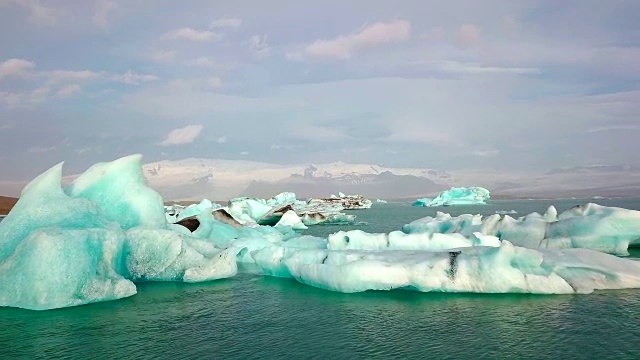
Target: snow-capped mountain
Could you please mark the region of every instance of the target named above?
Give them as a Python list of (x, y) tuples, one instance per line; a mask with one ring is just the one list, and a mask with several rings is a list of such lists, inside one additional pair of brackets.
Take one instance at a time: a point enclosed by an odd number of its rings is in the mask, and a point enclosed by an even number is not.
[(349, 164), (342, 162), (308, 165), (283, 165), (237, 160), (201, 159), (190, 158), (176, 161), (160, 161), (144, 165), (144, 172), (151, 186), (157, 189), (167, 199), (199, 199), (206, 197), (217, 199), (226, 199), (241, 195), (269, 197), (280, 191), (297, 191), (300, 196), (327, 196), (332, 192), (355, 190), (359, 193), (369, 196), (388, 196), (396, 193), (395, 197), (420, 195), (446, 188), (454, 180), (449, 173), (431, 169), (409, 168), (391, 168), (367, 164)]

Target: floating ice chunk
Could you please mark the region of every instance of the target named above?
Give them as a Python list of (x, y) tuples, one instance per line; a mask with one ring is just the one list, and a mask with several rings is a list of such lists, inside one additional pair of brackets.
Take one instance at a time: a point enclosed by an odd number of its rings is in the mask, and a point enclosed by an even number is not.
[(245, 220), (247, 216), (251, 221), (255, 223), (271, 210), (272, 207), (263, 202), (265, 200), (259, 201), (257, 199), (245, 198), (236, 198), (229, 201), (229, 213), (235, 217), (238, 220), (242, 222), (244, 220), (245, 223), (250, 222)]
[(493, 215), (483, 220), (480, 215), (472, 215), (466, 214), (455, 217), (439, 212), (435, 218), (427, 217), (412, 222), (402, 227), (405, 233), (458, 233), (466, 237), (476, 232), (508, 240), (516, 245), (532, 248), (565, 249), (570, 248), (585, 248), (618, 255), (628, 255), (628, 246), (640, 244), (640, 211), (598, 205), (591, 203), (575, 207), (558, 215), (556, 210), (552, 205), (543, 215), (532, 213), (517, 219), (507, 216)]
[(125, 254), (126, 271), (127, 277), (135, 281), (179, 281), (190, 282), (212, 280), (229, 277), (237, 274), (237, 265), (235, 257), (242, 248), (231, 248), (223, 251), (217, 248), (211, 243), (185, 236), (169, 230), (159, 229), (146, 229), (139, 228), (128, 231), (126, 235)]
[(0, 263), (0, 306), (8, 306), (36, 310), (42, 310), (81, 305), (101, 301), (114, 300), (134, 295), (136, 291), (135, 284), (121, 276), (118, 272), (121, 261), (123, 234), (120, 230), (103, 229), (67, 230), (60, 228), (48, 228), (33, 231), (18, 245), (9, 257)]
[(327, 248), (331, 250), (416, 250), (439, 251), (447, 250), (455, 248), (475, 246), (500, 246), (500, 240), (495, 237), (480, 234), (480, 233), (467, 237), (455, 233), (451, 234), (444, 234), (436, 233), (432, 234), (426, 233), (406, 234), (400, 231), (395, 231), (388, 234), (370, 234), (357, 229), (350, 231), (340, 231), (329, 236)]
[(483, 223), (482, 220), (482, 215), (476, 215), (464, 214), (457, 217), (453, 217), (449, 214), (438, 211), (435, 218), (430, 216), (419, 219), (403, 226), (402, 230), (406, 233), (460, 233), (464, 236), (469, 236), (475, 232), (479, 231)]
[(210, 211), (221, 208), (222, 206), (218, 204), (214, 203), (207, 199), (203, 199), (200, 203), (187, 206), (184, 210), (180, 211), (176, 218), (175, 222), (192, 216), (196, 216), (206, 210)]
[(286, 247), (298, 248), (313, 249), (327, 249), (327, 239), (325, 238), (318, 237), (307, 235), (299, 236), (287, 240), (280, 245)]
[(481, 187), (472, 187), (468, 188), (462, 187), (453, 187), (449, 190), (443, 191), (434, 198), (424, 198), (416, 200), (413, 205), (418, 206), (430, 207), (437, 206), (466, 205), (485, 204), (490, 197), (490, 191)]
[(282, 226), (289, 226), (295, 230), (303, 230), (308, 228), (293, 210), (290, 210), (286, 212), (275, 226), (277, 227)]
[(292, 192), (283, 192), (281, 193), (276, 195), (270, 199), (266, 201), (266, 204), (272, 207), (274, 207), (285, 204), (293, 204), (298, 202), (297, 197), (296, 199), (296, 194)]
[(398, 288), (428, 292), (523, 293), (557, 294), (570, 293), (588, 293), (598, 289), (640, 288), (640, 263), (584, 249), (573, 249), (561, 251), (546, 251), (516, 247), (504, 241), (500, 247), (472, 247), (442, 252), (410, 251), (357, 251), (301, 250), (292, 248), (270, 247), (251, 253), (257, 264), (265, 274), (273, 276), (292, 277), (302, 283), (329, 290), (349, 293), (371, 290), (390, 290)]
[(547, 210), (543, 216), (546, 222), (554, 222), (558, 220), (557, 215), (557, 210), (552, 204)]
[(376, 199), (376, 203), (387, 203), (387, 201), (382, 199)]
[(65, 193), (74, 198), (86, 198), (95, 202), (103, 211), (107, 219), (118, 222), (123, 229), (129, 229), (140, 225), (152, 227), (162, 228), (167, 226), (163, 201), (160, 195), (146, 185), (141, 163), (142, 155), (132, 155), (110, 162), (98, 163), (92, 166), (65, 189)]

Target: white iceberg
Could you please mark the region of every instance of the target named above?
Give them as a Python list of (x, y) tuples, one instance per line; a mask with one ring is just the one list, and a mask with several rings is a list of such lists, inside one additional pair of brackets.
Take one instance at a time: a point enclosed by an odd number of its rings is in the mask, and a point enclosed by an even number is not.
[(412, 222), (402, 227), (405, 233), (458, 233), (467, 238), (476, 232), (507, 240), (519, 246), (550, 249), (584, 248), (617, 255), (628, 255), (628, 246), (633, 245), (640, 245), (640, 211), (602, 206), (592, 203), (577, 206), (558, 215), (555, 207), (551, 206), (543, 215), (532, 213), (517, 219), (507, 216), (493, 215), (483, 219), (482, 215), (473, 215), (467, 214), (452, 218), (449, 214), (438, 212), (435, 218), (427, 217)]
[(498, 247), (470, 247), (441, 252), (411, 251), (344, 251), (301, 249), (278, 247), (270, 247), (251, 253), (256, 263), (266, 275), (293, 278), (302, 283), (327, 290), (349, 293), (376, 290), (406, 289), (427, 292), (517, 293), (554, 294), (587, 293), (602, 289), (640, 288), (640, 262), (623, 259), (610, 255), (582, 249), (574, 249), (559, 251), (537, 250), (514, 246), (508, 242), (504, 242)]

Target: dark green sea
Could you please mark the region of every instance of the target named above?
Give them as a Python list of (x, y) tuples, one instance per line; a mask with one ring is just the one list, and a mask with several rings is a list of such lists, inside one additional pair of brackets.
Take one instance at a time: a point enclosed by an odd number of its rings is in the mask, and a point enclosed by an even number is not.
[[(239, 275), (231, 279), (199, 284), (167, 283), (138, 284), (138, 294), (128, 299), (42, 312), (0, 307), (0, 359), (72, 358), (77, 359), (267, 359), (271, 358), (316, 359), (426, 358), (441, 359), (487, 358), (582, 359), (640, 359), (640, 290), (604, 291), (586, 295), (486, 295), (421, 293), (402, 290), (353, 294), (334, 293), (299, 284), (295, 280), (245, 275)], [(405, 204), (374, 204), (373, 209), (353, 211), (364, 224), (356, 226), (316, 226), (303, 233), (321, 236), (340, 230), (358, 228), (368, 232), (387, 232), (400, 229), (402, 225), (440, 210), (456, 215), (463, 213), (493, 214), (497, 211), (517, 210), (515, 217), (534, 211), (543, 212), (553, 203), (561, 212), (586, 200), (507, 200), (493, 201), (490, 205), (437, 208), (418, 208)], [(598, 199), (594, 203), (640, 210), (640, 199)], [(640, 252), (632, 251), (632, 257), (640, 257)]]

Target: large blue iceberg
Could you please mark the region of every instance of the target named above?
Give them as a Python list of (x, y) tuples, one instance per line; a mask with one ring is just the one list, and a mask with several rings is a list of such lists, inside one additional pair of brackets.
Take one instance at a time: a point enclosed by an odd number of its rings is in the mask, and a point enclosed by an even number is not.
[[(61, 188), (62, 164), (54, 166), (27, 185), (14, 209), (0, 224), (0, 306), (44, 310), (123, 298), (136, 294), (136, 283), (148, 281), (202, 282), (231, 277), (241, 270), (270, 276), (289, 277), (308, 285), (340, 292), (403, 289), (427, 292), (558, 293), (586, 293), (601, 289), (640, 288), (640, 263), (604, 253), (626, 254), (626, 247), (640, 242), (640, 212), (588, 204), (557, 215), (554, 207), (542, 215), (534, 213), (518, 220), (496, 214), (484, 220), (478, 215), (465, 215), (455, 218), (443, 213), (408, 224), (400, 231), (383, 234), (371, 234), (357, 230), (337, 232), (326, 238), (301, 235), (294, 230), (306, 227), (294, 209), (285, 210), (275, 226), (220, 221), (215, 215), (220, 206), (207, 201), (169, 215), (159, 195), (145, 184), (139, 154), (106, 163), (96, 164), (65, 188)], [(238, 205), (244, 214), (263, 218), (278, 207), (296, 200), (288, 193), (257, 204), (242, 199), (228, 207)], [(180, 211), (186, 211), (182, 219), (198, 225), (191, 227), (173, 221), (181, 217)]]
[(449, 190), (443, 191), (434, 198), (422, 198), (415, 201), (413, 205), (418, 206), (429, 207), (459, 205), (467, 205), (486, 204), (486, 202), (490, 197), (490, 191), (481, 187), (472, 187), (468, 188), (462, 187), (453, 187)]

